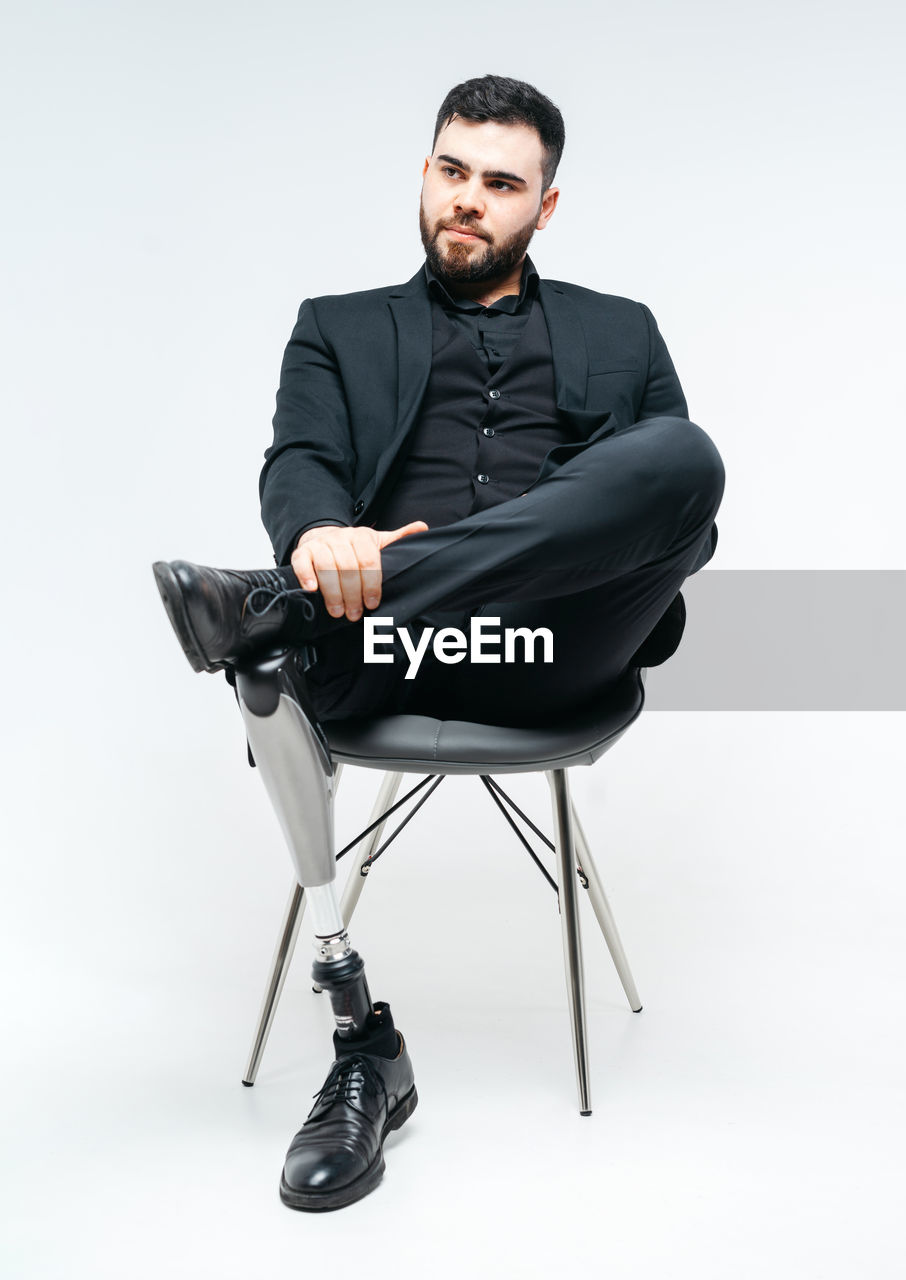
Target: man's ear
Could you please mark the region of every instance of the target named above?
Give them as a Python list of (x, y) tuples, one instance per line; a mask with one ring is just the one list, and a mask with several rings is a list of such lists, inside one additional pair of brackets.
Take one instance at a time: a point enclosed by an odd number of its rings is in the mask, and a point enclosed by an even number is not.
[(423, 179), (427, 173), (430, 163), (431, 157), (426, 157), (424, 163), (422, 174)]
[(560, 192), (558, 188), (552, 187), (545, 192), (543, 197), (541, 207), (536, 225), (536, 230), (543, 230), (547, 225), (553, 215), (559, 198)]

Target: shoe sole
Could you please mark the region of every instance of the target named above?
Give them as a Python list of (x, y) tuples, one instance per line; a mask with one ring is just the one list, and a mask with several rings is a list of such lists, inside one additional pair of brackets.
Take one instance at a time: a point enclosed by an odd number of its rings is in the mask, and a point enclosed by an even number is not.
[(355, 1202), (371, 1192), (379, 1184), (385, 1169), (385, 1162), (383, 1158), (383, 1143), (388, 1133), (401, 1127), (413, 1112), (418, 1102), (417, 1092), (414, 1085), (412, 1089), (400, 1102), (394, 1111), (389, 1115), (382, 1131), (380, 1146), (373, 1161), (361, 1175), (350, 1183), (335, 1190), (321, 1193), (314, 1191), (298, 1191), (290, 1188), (285, 1179), (285, 1175), (281, 1175), (280, 1196), (283, 1203), (292, 1208), (310, 1211), (322, 1211), (340, 1208)]
[(152, 566), (157, 587), (170, 622), (187, 659), (195, 672), (215, 672), (224, 668), (222, 663), (213, 664), (209, 662), (199, 641), (193, 630), (179, 581), (168, 562), (157, 562)]

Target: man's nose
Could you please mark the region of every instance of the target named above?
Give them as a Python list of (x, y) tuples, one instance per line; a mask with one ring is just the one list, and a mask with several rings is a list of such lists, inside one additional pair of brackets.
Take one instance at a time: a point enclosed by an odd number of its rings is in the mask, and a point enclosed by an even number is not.
[(485, 209), (483, 189), (479, 180), (473, 180), (459, 187), (457, 191), (457, 197), (454, 208), (457, 213), (469, 214), (479, 217), (483, 216)]

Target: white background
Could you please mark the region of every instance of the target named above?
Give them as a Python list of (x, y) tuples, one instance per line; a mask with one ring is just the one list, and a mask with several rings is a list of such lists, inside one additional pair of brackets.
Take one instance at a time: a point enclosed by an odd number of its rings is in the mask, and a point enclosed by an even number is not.
[[(603, 866), (647, 1007), (640, 1019), (626, 1013), (591, 927), (586, 927), (597, 1115), (575, 1116), (554, 906), (480, 797), (461, 782), (388, 862), (356, 925), (376, 995), (390, 997), (413, 1046), (423, 1104), (388, 1153), (386, 1183), (360, 1207), (322, 1218), (289, 1213), (275, 1199), (281, 1156), (326, 1068), (327, 1013), (306, 991), (304, 943), (256, 1090), (237, 1085), (289, 872), (223, 682), (192, 676), (169, 632), (149, 572), (158, 557), (247, 566), (270, 562), (255, 493), (283, 348), (302, 297), (404, 281), (418, 268), (417, 195), (438, 102), (454, 82), (490, 71), (533, 81), (562, 107), (568, 128), (557, 217), (531, 248), (541, 274), (639, 298), (655, 310), (697, 421), (714, 436), (728, 468), (719, 568), (902, 568), (903, 10), (891, 3), (403, 4), (35, 3), (5, 15), (0, 90), (3, 119), (3, 323), (4, 979), (8, 979), (4, 1171), (11, 1276), (282, 1275), (290, 1267), (404, 1274), (549, 1275), (556, 1259), (625, 1276), (901, 1275), (893, 1158), (902, 1143), (902, 814), (895, 812), (901, 716), (650, 714), (596, 770), (576, 778), (592, 836), (610, 841)], [(484, 978), (501, 919), (508, 949), (498, 982)]]

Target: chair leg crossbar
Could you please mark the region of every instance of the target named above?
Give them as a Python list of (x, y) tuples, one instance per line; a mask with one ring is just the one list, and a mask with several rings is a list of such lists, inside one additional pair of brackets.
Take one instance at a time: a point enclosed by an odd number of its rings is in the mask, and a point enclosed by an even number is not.
[(420, 790), (432, 783), (424, 795), (386, 841), (374, 852), (369, 854), (360, 867), (359, 875), (366, 876), (370, 868), (401, 832), (443, 780), (444, 776), (429, 775), (424, 778), (403, 797), (372, 822), (340, 851), (336, 855), (337, 862), (354, 848), (361, 843), (363, 839), (378, 827), (382, 828), (389, 816), (400, 808)]
[(555, 846), (515, 803), (499, 784), (488, 776), (482, 775), (480, 780), (516, 836), (555, 893), (560, 894), (557, 883), (542, 862), (539, 857), (515, 822), (507, 807), (517, 814), (523, 821), (551, 852), (555, 852)]
[[(604, 891), (592, 860), (585, 835), (569, 795), (567, 772), (562, 769), (549, 772), (556, 839), (551, 842), (490, 775), (480, 775), (483, 785), (522, 844), (558, 896), (580, 1109), (582, 1114), (591, 1114), (583, 971), (575, 873), (586, 890), (632, 1010), (639, 1011), (642, 1007)], [(368, 826), (336, 855), (337, 860), (362, 845), (358, 874), (348, 876), (340, 905), (344, 925), (348, 925), (371, 867), (419, 811), (447, 775), (426, 775), (399, 800), (395, 799), (404, 775), (387, 772), (382, 781)], [(292, 957), (305, 905), (305, 890), (294, 883), (286, 910), (243, 1083), (253, 1085)], [(553, 878), (514, 819), (514, 813), (556, 857), (559, 882)], [(420, 792), (424, 792), (388, 838), (380, 843), (388, 819)]]

